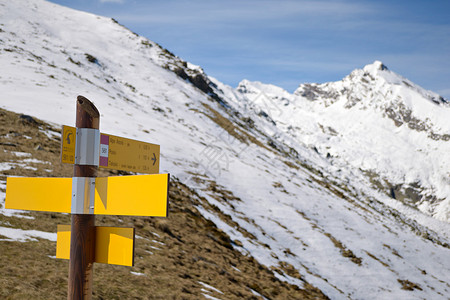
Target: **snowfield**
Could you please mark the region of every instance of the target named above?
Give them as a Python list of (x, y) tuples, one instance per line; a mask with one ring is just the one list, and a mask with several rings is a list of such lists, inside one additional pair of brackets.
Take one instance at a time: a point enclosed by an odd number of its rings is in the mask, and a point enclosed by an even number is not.
[[(302, 287), (305, 281), (317, 287), (332, 299), (447, 299), (450, 294), (450, 159), (450, 103), (433, 92), (426, 91), (377, 62), (356, 70), (341, 81), (322, 84), (303, 84), (292, 94), (276, 86), (246, 81), (233, 88), (205, 75), (200, 67), (184, 62), (152, 41), (134, 34), (111, 19), (73, 10), (41, 0), (0, 1), (0, 107), (39, 118), (58, 125), (74, 125), (76, 95), (82, 95), (94, 102), (101, 114), (100, 128), (102, 132), (162, 145), (160, 172), (168, 172), (198, 192), (206, 201), (198, 210), (230, 236), (235, 248), (270, 267), (292, 266), (300, 276), (283, 272), (274, 272), (280, 279)], [(32, 236), (53, 239), (53, 235), (45, 233), (16, 232), (9, 228), (8, 239), (12, 233), (22, 240)], [(230, 217), (228, 221), (221, 218), (213, 207)], [(205, 285), (204, 297), (209, 297), (208, 290), (214, 287)], [(232, 199), (221, 197), (226, 192)], [(1, 223), (0, 234), (6, 230)]]

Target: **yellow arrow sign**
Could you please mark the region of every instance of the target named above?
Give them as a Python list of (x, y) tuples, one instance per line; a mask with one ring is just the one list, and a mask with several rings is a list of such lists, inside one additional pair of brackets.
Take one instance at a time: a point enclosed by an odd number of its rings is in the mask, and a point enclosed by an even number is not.
[[(125, 228), (109, 227), (95, 226), (95, 251), (94, 262), (100, 263), (120, 265), (130, 266), (134, 266), (134, 250), (135, 232), (134, 228)], [(57, 240), (56, 257), (62, 259), (70, 259), (71, 225), (58, 225), (57, 234)]]
[[(152, 216), (167, 217), (168, 201), (169, 174), (153, 174), (151, 175), (121, 176), (113, 177), (98, 177), (95, 181), (95, 197), (94, 214), (103, 215), (119, 215)], [(7, 177), (7, 184), (5, 204), (5, 208), (12, 209), (59, 212), (66, 213), (71, 213), (72, 191), (72, 178), (41, 178)]]
[(130, 139), (106, 134), (101, 134), (100, 141), (100, 167), (140, 173), (155, 174), (159, 173), (160, 145), (152, 144)]
[[(159, 174), (160, 145), (158, 145), (135, 140), (101, 133), (100, 138), (99, 166), (103, 168), (114, 169), (139, 173), (152, 174)], [(63, 126), (61, 145), (61, 161), (64, 163), (75, 164), (76, 140), (76, 127)]]

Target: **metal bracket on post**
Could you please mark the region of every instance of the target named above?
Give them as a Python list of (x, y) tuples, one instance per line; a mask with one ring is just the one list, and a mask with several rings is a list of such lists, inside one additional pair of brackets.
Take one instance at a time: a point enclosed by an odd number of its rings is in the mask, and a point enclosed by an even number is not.
[(75, 164), (80, 165), (88, 165), (99, 166), (100, 140), (100, 132), (98, 129), (86, 128), (76, 128), (76, 139), (75, 160)]
[(94, 214), (95, 192), (95, 177), (72, 177), (72, 197), (71, 214)]

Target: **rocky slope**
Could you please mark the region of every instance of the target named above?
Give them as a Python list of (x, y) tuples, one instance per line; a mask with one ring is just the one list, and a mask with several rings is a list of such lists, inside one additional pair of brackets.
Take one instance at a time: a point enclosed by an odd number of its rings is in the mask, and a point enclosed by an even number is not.
[[(0, 1), (0, 107), (40, 120), (32, 135), (6, 126), (0, 135), (3, 159), (1, 190), (5, 190), (4, 176), (70, 176), (57, 161), (58, 127), (63, 124), (74, 125), (76, 95), (82, 94), (94, 102), (101, 113), (101, 132), (161, 144), (161, 172), (170, 172), (174, 180), (171, 193), (174, 215), (166, 220), (110, 217), (103, 221), (108, 224), (136, 226), (142, 242), (137, 249), (138, 263), (134, 269), (99, 266), (98, 270), (111, 275), (97, 276), (98, 298), (157, 298), (166, 293), (171, 297), (236, 299), (249, 297), (278, 299), (325, 296), (335, 299), (420, 298), (445, 299), (449, 292), (449, 223), (438, 220), (447, 217), (448, 161), (443, 158), (448, 151), (448, 124), (443, 116), (449, 111), (447, 101), (430, 92), (426, 92), (388, 70), (378, 62), (356, 71), (338, 83), (301, 85), (294, 95), (274, 86), (243, 81), (236, 90), (206, 75), (201, 68), (184, 61), (148, 39), (138, 36), (110, 19), (72, 10), (40, 0)], [(48, 257), (54, 247), (54, 225), (68, 216), (15, 213), (2, 209), (0, 226), (2, 265), (2, 296), (19, 298), (28, 295), (45, 298), (39, 288), (64, 276), (65, 262)], [(26, 275), (14, 271), (23, 261), (38, 266)], [(65, 281), (58, 279), (57, 298), (64, 295)], [(17, 149), (10, 145), (29, 140), (33, 145)], [(40, 278), (43, 271), (53, 276), (35, 282), (30, 276)], [(33, 256), (30, 251), (39, 248), (44, 255)], [(28, 249), (26, 256), (18, 254), (22, 248)], [(11, 117), (11, 125), (21, 118)], [(54, 156), (41, 156), (46, 150)], [(40, 243), (31, 242), (38, 236)], [(123, 277), (114, 278), (116, 271)], [(44, 150), (34, 150), (39, 144)]]

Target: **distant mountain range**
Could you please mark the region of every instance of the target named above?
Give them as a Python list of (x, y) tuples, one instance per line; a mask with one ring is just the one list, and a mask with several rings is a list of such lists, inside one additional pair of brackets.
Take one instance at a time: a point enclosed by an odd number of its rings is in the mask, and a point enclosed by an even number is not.
[(350, 166), (360, 171), (372, 182), (373, 186), (383, 190), (393, 198), (419, 208), (423, 212), (445, 221), (450, 219), (450, 160), (448, 156), (450, 149), (450, 102), (434, 92), (425, 90), (403, 77), (391, 71), (378, 60), (372, 64), (356, 70), (340, 81), (321, 84), (302, 84), (292, 95), (278, 87), (257, 82), (242, 81), (231, 97), (237, 109), (252, 110), (255, 117), (265, 119), (271, 130), (285, 142), (283, 135), (295, 143), (312, 148), (320, 155), (328, 159), (331, 165), (343, 168)]

